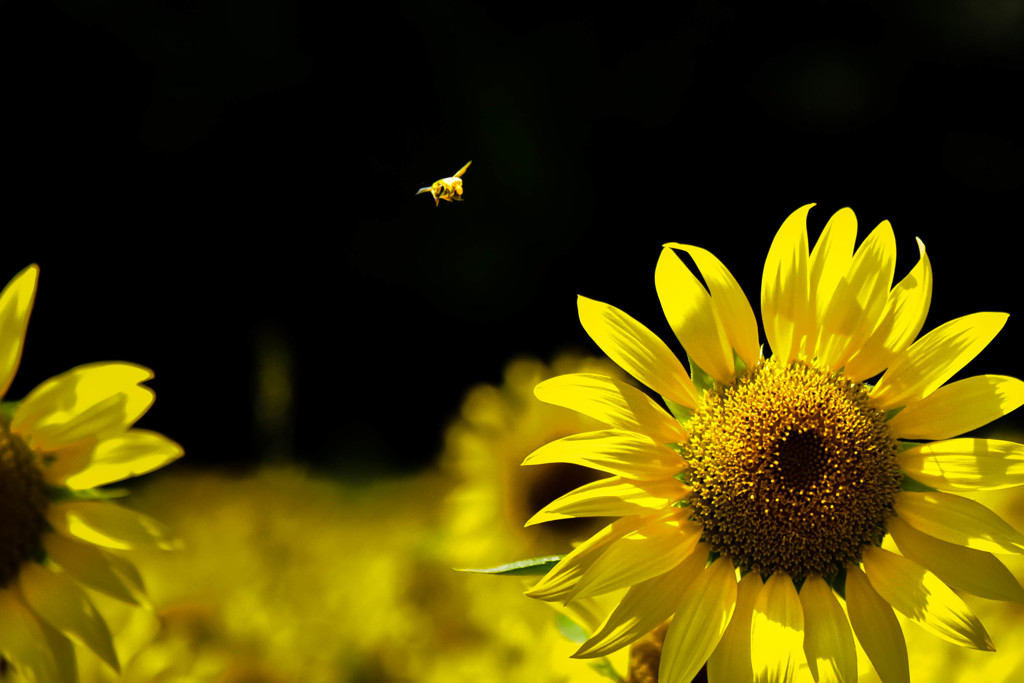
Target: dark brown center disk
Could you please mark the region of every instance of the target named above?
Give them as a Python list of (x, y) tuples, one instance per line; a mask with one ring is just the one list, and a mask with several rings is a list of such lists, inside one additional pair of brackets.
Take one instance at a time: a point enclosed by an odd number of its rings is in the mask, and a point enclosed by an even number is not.
[(691, 439), (684, 447), (693, 493), (689, 497), (694, 519), (704, 526), (704, 540), (744, 570), (756, 570), (767, 576), (780, 569), (798, 581), (810, 574), (835, 576), (847, 562), (859, 560), (863, 547), (880, 541), (902, 478), (895, 458), (897, 443), (886, 425), (884, 412), (871, 406), (865, 386), (844, 379), (841, 373), (829, 373), (798, 362), (787, 366), (769, 359), (736, 385), (708, 392), (688, 423)]
[(45, 516), (48, 504), (46, 489), (41, 473), (30, 450), (16, 437), (9, 434), (5, 425), (0, 422), (0, 587), (6, 586), (17, 576), (21, 566), (25, 561), (37, 559), (41, 552), (41, 536), (47, 528)]

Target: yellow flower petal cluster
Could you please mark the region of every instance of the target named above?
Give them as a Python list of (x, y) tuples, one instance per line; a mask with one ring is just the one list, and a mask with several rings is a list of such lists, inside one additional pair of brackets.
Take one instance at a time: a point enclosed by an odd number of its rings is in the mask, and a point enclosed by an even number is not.
[[(919, 262), (894, 285), (896, 250), (892, 226), (883, 221), (855, 249), (857, 226), (853, 212), (846, 208), (833, 215), (812, 249), (806, 234), (807, 205), (788, 217), (774, 238), (765, 263), (760, 296), (761, 319), (771, 355), (763, 356), (754, 312), (734, 277), (716, 256), (696, 246), (668, 243), (657, 264), (654, 281), (666, 318), (690, 360), (691, 372), (652, 331), (614, 306), (580, 297), (579, 315), (586, 332), (614, 362), (661, 397), (662, 402), (621, 381), (587, 373), (562, 376), (538, 384), (536, 397), (598, 419), (605, 428), (556, 440), (528, 456), (523, 464), (561, 462), (585, 465), (612, 475), (554, 501), (541, 513), (616, 518), (574, 549), (529, 592), (534, 598), (565, 603), (626, 588), (625, 597), (575, 656), (595, 658), (624, 647), (671, 618), (662, 650), (659, 679), (663, 683), (689, 682), (705, 664), (711, 682), (790, 681), (806, 667), (815, 681), (856, 681), (858, 642), (884, 683), (910, 681), (906, 644), (896, 613), (952, 643), (981, 650), (994, 649), (989, 634), (953, 588), (995, 600), (1024, 600), (1022, 587), (993, 553), (1024, 553), (1024, 535), (968, 495), (975, 491), (1020, 485), (1024, 446), (1010, 441), (961, 437), (1024, 404), (1024, 381), (1001, 375), (981, 375), (948, 382), (996, 336), (1008, 317), (1000, 313), (976, 313), (946, 323), (919, 337), (931, 301), (932, 268), (921, 241)], [(678, 256), (689, 256), (703, 280)]]
[[(5, 667), (32, 681), (75, 681), (76, 665), (71, 639), (85, 645), (115, 671), (120, 667), (108, 627), (83, 588), (87, 587), (129, 603), (142, 604), (144, 598), (139, 575), (131, 564), (112, 551), (141, 546), (169, 548), (174, 542), (165, 527), (148, 517), (110, 502), (99, 487), (154, 470), (182, 456), (182, 447), (158, 433), (131, 428), (153, 403), (155, 392), (142, 384), (153, 377), (151, 370), (129, 363), (107, 362), (80, 366), (44, 382), (0, 415), (0, 616), (0, 652)], [(34, 265), (19, 273), (0, 294), (0, 398), (7, 393), (19, 364), (38, 279), (38, 267)]]
[[(942, 681), (950, 683), (970, 683), (981, 680), (997, 683), (1012, 683), (1024, 679), (1024, 650), (1013, 646), (1024, 634), (1024, 603), (983, 599), (968, 593), (962, 593), (963, 599), (992, 632), (998, 634), (1000, 646), (995, 653), (960, 647), (947, 641), (936, 639), (923, 629), (911, 625), (904, 628), (911, 670), (916, 679), (924, 681)], [(1013, 488), (975, 492), (972, 497), (997, 513), (1017, 528), (1024, 528), (1024, 499)], [(1004, 561), (1018, 582), (1024, 577), (1024, 555), (1003, 556)], [(870, 670), (861, 675), (861, 683), (877, 683), (880, 679)], [(997, 432), (992, 437), (1020, 439), (1020, 435)], [(888, 538), (886, 546), (895, 551), (895, 546)], [(902, 623), (908, 621), (897, 614)]]

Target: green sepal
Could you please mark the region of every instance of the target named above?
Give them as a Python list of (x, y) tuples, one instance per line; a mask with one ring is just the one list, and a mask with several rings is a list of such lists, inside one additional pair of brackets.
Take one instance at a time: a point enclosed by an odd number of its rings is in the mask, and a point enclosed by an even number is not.
[[(588, 640), (588, 636), (584, 628), (567, 616), (559, 613), (556, 618), (556, 625), (561, 635), (573, 643), (582, 644)], [(590, 663), (591, 668), (599, 674), (617, 683), (626, 683), (624, 679), (618, 674), (607, 658), (602, 658)]]
[(603, 658), (590, 664), (591, 668), (599, 674), (617, 683), (627, 683), (615, 670), (607, 658)]
[(846, 599), (845, 592), (846, 575), (847, 573), (845, 568), (842, 568), (837, 574), (827, 577), (823, 577), (827, 584), (831, 587), (834, 592), (845, 600)]
[(663, 397), (664, 402), (671, 413), (680, 423), (685, 425), (689, 420), (692, 413), (691, 409), (674, 402), (669, 399)]
[(903, 441), (901, 440), (897, 442), (898, 446), (898, 453), (923, 445), (925, 442)]
[(555, 555), (521, 560), (490, 568), (455, 568), (456, 571), (497, 575), (513, 575), (517, 576), (532, 575), (543, 575), (549, 572), (565, 555)]
[(688, 357), (691, 379), (698, 391), (701, 395), (714, 387), (714, 379), (696, 364), (692, 358)]
[(934, 492), (939, 490), (920, 482), (903, 473), (902, 476), (901, 488), (903, 491), (916, 492)]
[(589, 638), (583, 628), (570, 618), (563, 614), (558, 614), (556, 618), (556, 625), (559, 631), (564, 637), (572, 642), (582, 644)]
[(889, 410), (885, 412), (885, 421), (889, 421), (899, 413), (905, 408), (905, 406), (902, 406)]
[(670, 504), (670, 507), (677, 508), (685, 508), (690, 507), (690, 503), (688, 499), (679, 499)]
[(733, 348), (734, 363), (735, 375), (737, 377), (741, 377), (745, 374), (747, 370), (747, 365)]
[(0, 415), (4, 415), (9, 423), (13, 418), (14, 414), (20, 402), (18, 401), (0, 401)]
[(130, 492), (127, 488), (94, 488), (77, 490), (60, 487), (48, 487), (47, 493), (50, 501), (54, 503), (77, 501), (90, 501), (107, 500), (121, 498), (128, 496)]

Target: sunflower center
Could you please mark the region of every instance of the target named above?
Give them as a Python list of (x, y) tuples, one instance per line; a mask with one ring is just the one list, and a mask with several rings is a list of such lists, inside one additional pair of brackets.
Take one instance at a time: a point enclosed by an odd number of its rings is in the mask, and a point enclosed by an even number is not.
[(33, 454), (18, 437), (10, 434), (5, 424), (0, 421), (0, 587), (6, 586), (17, 576), (21, 566), (26, 561), (36, 559), (42, 552), (42, 535), (47, 528), (45, 515), (48, 504), (48, 498), (42, 474), (35, 463)]
[(886, 425), (884, 412), (870, 406), (866, 388), (835, 373), (825, 372), (802, 363), (786, 365), (769, 358), (735, 386), (709, 391), (689, 421), (690, 442), (684, 445), (692, 488), (690, 503), (694, 519), (704, 526), (704, 538), (718, 553), (729, 556), (742, 569), (760, 571), (765, 577), (780, 569), (799, 581), (811, 573), (834, 577), (847, 562), (859, 560), (863, 547), (880, 541), (902, 478), (895, 458), (897, 443)]

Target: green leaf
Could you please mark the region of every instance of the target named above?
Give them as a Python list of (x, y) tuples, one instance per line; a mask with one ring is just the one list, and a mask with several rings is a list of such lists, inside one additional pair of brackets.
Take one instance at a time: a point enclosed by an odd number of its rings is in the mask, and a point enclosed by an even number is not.
[(558, 614), (556, 620), (556, 624), (559, 631), (563, 636), (572, 642), (583, 644), (588, 638), (584, 629), (571, 619), (563, 614)]
[(520, 560), (496, 567), (488, 568), (456, 568), (457, 571), (498, 575), (543, 575), (552, 569), (565, 555), (556, 555)]

